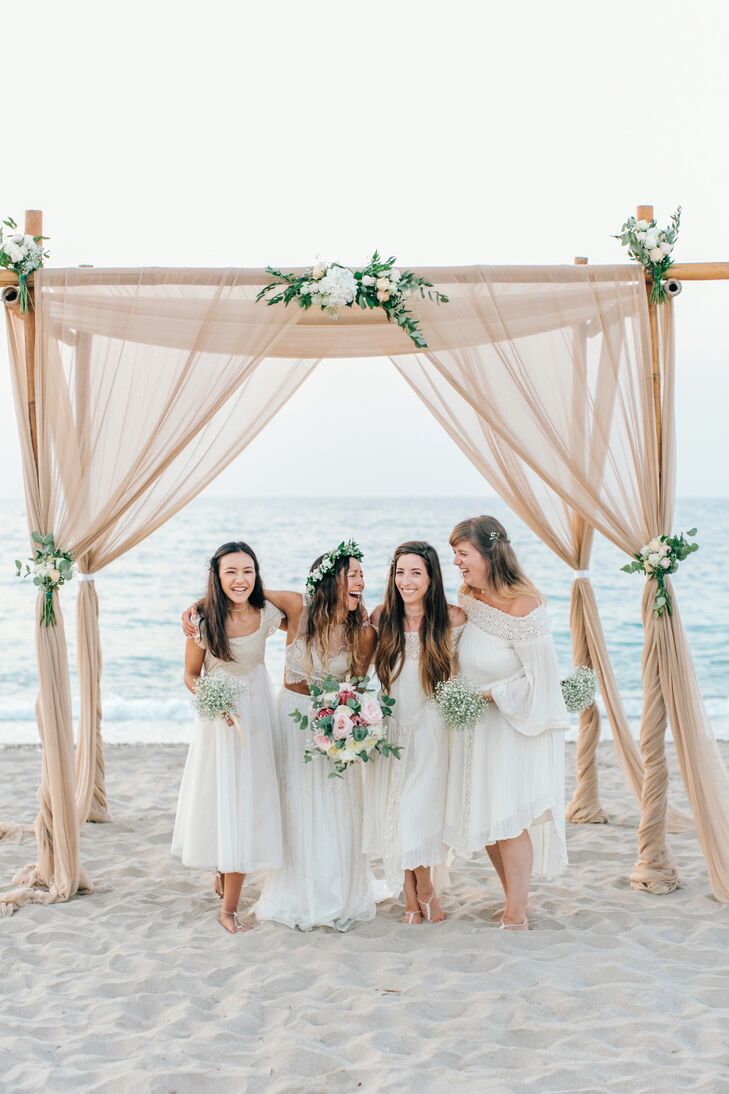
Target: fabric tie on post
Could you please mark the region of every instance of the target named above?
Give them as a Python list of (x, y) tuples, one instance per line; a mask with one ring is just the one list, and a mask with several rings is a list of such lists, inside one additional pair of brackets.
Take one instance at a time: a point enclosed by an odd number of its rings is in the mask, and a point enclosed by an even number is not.
[(589, 579), (590, 574), (590, 570), (574, 570), (573, 573), (573, 580), (584, 579)]

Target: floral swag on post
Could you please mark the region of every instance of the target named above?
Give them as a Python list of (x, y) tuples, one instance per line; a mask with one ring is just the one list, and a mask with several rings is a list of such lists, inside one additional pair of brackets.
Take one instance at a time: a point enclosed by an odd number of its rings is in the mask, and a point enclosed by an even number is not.
[[(41, 236), (35, 237), (19, 232), (17, 223), (11, 218), (6, 218), (0, 227), (0, 267), (10, 269), (18, 275), (20, 304), (20, 312), (29, 310), (30, 300), (27, 284), (27, 280), (31, 273), (43, 266), (43, 260), (49, 256), (42, 246), (42, 242), (46, 237)], [(4, 236), (3, 227), (8, 228), (12, 234)]]
[(667, 273), (673, 263), (671, 256), (679, 231), (681, 212), (680, 205), (671, 217), (671, 225), (664, 229), (658, 229), (656, 220), (638, 220), (631, 216), (622, 226), (621, 233), (612, 237), (619, 240), (623, 246), (627, 247), (629, 256), (640, 263), (653, 279), (650, 298), (651, 304), (663, 303), (667, 298), (663, 283)]
[(23, 574), (23, 561), (15, 560), (17, 578), (33, 575), (33, 584), (44, 591), (45, 596), (41, 621), (43, 626), (56, 626), (56, 621), (53, 605), (53, 593), (73, 577), (73, 558), (71, 554), (61, 551), (56, 547), (53, 534), (43, 536), (36, 531), (32, 535), (32, 541), (38, 545), (34, 555), (25, 565), (25, 570)]
[(332, 319), (338, 318), (340, 308), (357, 305), (364, 310), (382, 308), (389, 322), (394, 320), (418, 348), (426, 348), (427, 344), (420, 330), (417, 318), (408, 310), (406, 302), (418, 294), (440, 304), (448, 302), (448, 297), (434, 289), (432, 283), (408, 270), (401, 271), (394, 268), (395, 257), (382, 260), (376, 250), (366, 268), (354, 270), (337, 263), (319, 263), (305, 270), (304, 275), (286, 274), (275, 268), (266, 267), (266, 272), (279, 280), (266, 285), (257, 296), (257, 300), (265, 299), (268, 306), (283, 302), (285, 306), (295, 300), (303, 310), (318, 305)]
[(653, 606), (654, 617), (658, 618), (666, 611), (672, 616), (672, 610), (669, 596), (665, 586), (665, 576), (675, 573), (680, 562), (699, 549), (698, 543), (689, 543), (687, 537), (694, 537), (698, 531), (694, 527), (687, 532), (674, 536), (659, 535), (642, 547), (640, 553), (634, 555), (634, 561), (620, 568), (625, 573), (643, 572), (648, 578), (654, 579), (658, 586)]

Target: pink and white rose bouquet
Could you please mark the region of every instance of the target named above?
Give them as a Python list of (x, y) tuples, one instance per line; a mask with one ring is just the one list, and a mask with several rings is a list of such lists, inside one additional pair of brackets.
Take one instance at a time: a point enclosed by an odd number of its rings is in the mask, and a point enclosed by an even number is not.
[(391, 716), (395, 700), (383, 694), (377, 695), (374, 688), (369, 687), (369, 676), (340, 682), (331, 676), (310, 687), (312, 706), (309, 715), (297, 710), (290, 715), (302, 729), (312, 732), (311, 742), (306, 747), (304, 759), (306, 764), (316, 757), (327, 757), (335, 768), (328, 777), (342, 777), (344, 771), (355, 762), (368, 763), (376, 753), (384, 757), (400, 758), (401, 747), (392, 745), (387, 739), (385, 720)]

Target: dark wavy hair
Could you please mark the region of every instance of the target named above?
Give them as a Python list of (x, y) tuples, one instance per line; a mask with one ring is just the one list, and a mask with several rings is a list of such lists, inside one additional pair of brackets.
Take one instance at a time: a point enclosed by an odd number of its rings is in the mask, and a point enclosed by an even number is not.
[(251, 557), (255, 570), (254, 586), (249, 597), (249, 602), (253, 608), (262, 610), (265, 604), (265, 599), (259, 564), (256, 554), (248, 544), (242, 541), (232, 541), (224, 544), (218, 548), (210, 560), (206, 595), (200, 604), (198, 610), (202, 618), (201, 630), (203, 630), (207, 645), (212, 655), (222, 661), (233, 661), (225, 623), (230, 610), (228, 599), (222, 588), (219, 572), (221, 560), (228, 555), (235, 553), (245, 553)]
[[(315, 644), (325, 660), (329, 655), (333, 628), (337, 625), (339, 610), (346, 594), (347, 574), (351, 560), (351, 556), (344, 556), (337, 559), (332, 571), (321, 578), (312, 592), (308, 606), (305, 640), (309, 652)], [(346, 646), (350, 662), (349, 671), (357, 675), (363, 669), (360, 664), (363, 633), (369, 619), (361, 597), (357, 609), (349, 612), (344, 622)], [(311, 564), (310, 573), (317, 569), (325, 556), (321, 555)]]
[(379, 637), (375, 661), (377, 676), (385, 693), (401, 672), (405, 656), (404, 603), (395, 581), (398, 559), (409, 554), (421, 557), (430, 580), (424, 599), (424, 615), (420, 625), (420, 678), (425, 695), (433, 695), (437, 683), (447, 680), (452, 673), (451, 630), (440, 564), (436, 550), (425, 541), (407, 541), (396, 548), (389, 570), (384, 602), (379, 625)]

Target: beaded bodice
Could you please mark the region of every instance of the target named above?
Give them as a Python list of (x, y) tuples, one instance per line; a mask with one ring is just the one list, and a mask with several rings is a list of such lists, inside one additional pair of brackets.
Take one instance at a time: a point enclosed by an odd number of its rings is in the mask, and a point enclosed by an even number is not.
[(301, 626), (299, 632), (293, 643), (287, 646), (285, 657), (284, 679), (286, 684), (310, 683), (328, 676), (334, 676), (340, 681), (345, 679), (350, 669), (350, 657), (346, 647), (344, 626), (335, 628), (332, 634), (330, 647), (325, 657), (315, 644), (308, 648)]
[(546, 607), (542, 604), (525, 616), (519, 617), (513, 616), (464, 593), (460, 593), (458, 599), (470, 622), (487, 634), (504, 640), (509, 643), (527, 641), (543, 637), (551, 632)]

